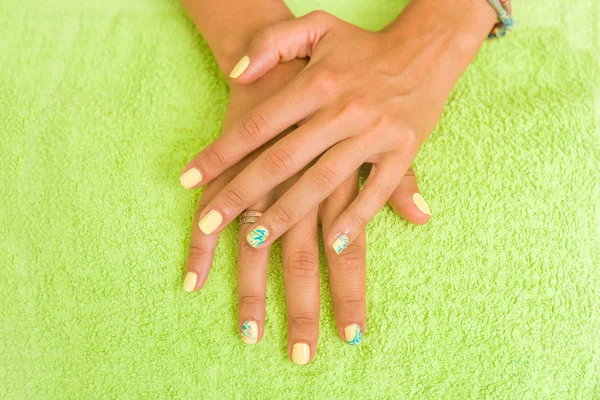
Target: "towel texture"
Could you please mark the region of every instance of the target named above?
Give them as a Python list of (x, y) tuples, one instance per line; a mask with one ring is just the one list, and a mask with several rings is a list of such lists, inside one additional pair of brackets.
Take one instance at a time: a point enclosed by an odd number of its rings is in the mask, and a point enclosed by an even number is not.
[[(0, 0), (0, 399), (165, 398), (516, 398), (600, 398), (600, 13), (598, 0), (525, 0), (513, 3), (517, 25), (509, 37), (486, 44), (452, 93), (439, 126), (414, 163), (423, 193), (434, 215), (427, 226), (409, 226), (386, 207), (368, 227), (368, 326), (362, 346), (350, 347), (341, 342), (335, 330), (324, 260), (322, 267), (321, 335), (315, 360), (305, 368), (293, 365), (286, 356), (286, 328), (280, 249), (275, 245), (270, 264), (265, 338), (256, 346), (244, 346), (236, 331), (235, 225), (223, 232), (207, 287), (194, 295), (182, 291), (183, 271), (192, 218), (199, 193), (182, 189), (177, 178), (186, 161), (218, 134), (228, 92), (208, 48), (174, 0), (92, 0), (80, 3), (67, 0)], [(319, 7), (372, 30), (393, 19), (404, 5), (395, 0), (289, 0), (290, 7), (299, 15)]]

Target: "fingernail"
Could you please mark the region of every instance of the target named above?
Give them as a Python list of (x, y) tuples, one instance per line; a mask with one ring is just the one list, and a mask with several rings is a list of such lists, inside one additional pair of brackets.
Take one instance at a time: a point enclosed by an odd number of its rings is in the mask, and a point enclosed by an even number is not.
[(422, 196), (422, 195), (418, 193), (414, 193), (413, 196), (413, 201), (416, 207), (423, 213), (431, 216), (431, 212), (426, 202)]
[(243, 342), (247, 344), (253, 344), (257, 342), (258, 332), (258, 327), (256, 321), (245, 321), (242, 326), (242, 330), (241, 334)]
[(345, 327), (344, 332), (345, 339), (347, 343), (347, 344), (355, 346), (355, 345), (359, 345), (362, 341), (363, 336), (362, 331), (359, 325), (355, 324), (353, 324)]
[(185, 277), (183, 287), (186, 292), (190, 292), (194, 291), (196, 285), (197, 279), (197, 274), (193, 272), (188, 272)]
[(191, 188), (195, 186), (202, 181), (202, 175), (200, 171), (196, 168), (192, 168), (184, 172), (180, 177), (180, 182), (183, 187), (187, 189)]
[(250, 60), (248, 56), (243, 56), (234, 67), (231, 72), (229, 76), (231, 78), (235, 79), (237, 78), (246, 70), (250, 63)]
[(249, 232), (246, 237), (248, 244), (253, 247), (256, 248), (263, 244), (267, 240), (269, 236), (269, 231), (263, 226), (259, 225)]
[(348, 246), (349, 240), (348, 236), (345, 234), (343, 234), (338, 236), (335, 240), (332, 245), (333, 250), (338, 254), (339, 254)]
[(209, 235), (215, 231), (222, 223), (222, 216), (217, 210), (211, 210), (201, 218), (198, 225), (200, 229), (204, 234)]
[(304, 343), (297, 343), (293, 345), (292, 352), (292, 360), (295, 364), (300, 365), (305, 365), (309, 362), (310, 354), (310, 348), (308, 344)]

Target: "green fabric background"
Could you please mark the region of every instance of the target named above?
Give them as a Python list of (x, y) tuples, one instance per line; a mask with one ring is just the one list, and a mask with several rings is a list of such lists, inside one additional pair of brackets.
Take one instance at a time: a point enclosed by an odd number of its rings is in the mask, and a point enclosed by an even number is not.
[[(344, 346), (335, 332), (325, 264), (322, 269), (321, 333), (317, 355), (310, 366), (297, 367), (286, 358), (286, 322), (279, 246), (275, 246), (270, 265), (265, 339), (257, 346), (243, 346), (236, 332), (235, 226), (224, 231), (208, 283), (201, 292), (190, 295), (181, 290), (187, 245), (198, 192), (183, 191), (177, 180), (183, 165), (218, 133), (228, 93), (209, 50), (175, 0), (116, 0), (77, 2), (66, 0), (0, 0), (0, 399), (168, 398), (515, 398), (600, 398), (600, 4), (597, 0), (531, 0), (514, 2), (517, 26), (511, 37), (486, 45), (453, 92), (440, 124), (415, 162), (421, 188), (434, 214), (429, 225), (409, 226), (386, 207), (368, 227), (368, 333), (361, 347)], [(396, 0), (293, 0), (288, 3), (298, 15), (319, 7), (372, 30), (395, 18), (403, 3)]]

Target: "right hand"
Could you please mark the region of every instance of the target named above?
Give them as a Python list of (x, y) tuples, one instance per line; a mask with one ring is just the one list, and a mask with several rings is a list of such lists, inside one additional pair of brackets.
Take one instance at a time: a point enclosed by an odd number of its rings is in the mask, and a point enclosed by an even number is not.
[[(317, 346), (319, 315), (319, 268), (318, 225), (319, 219), (323, 232), (327, 233), (333, 223), (358, 194), (358, 173), (355, 173), (316, 209), (311, 212), (299, 223), (282, 236), (284, 279), (288, 320), (288, 355), (296, 364), (306, 364), (315, 356)], [(354, 344), (361, 343), (355, 335), (360, 328), (361, 336), (366, 327), (366, 260), (365, 233), (361, 232), (358, 238), (338, 257), (330, 246), (325, 249), (329, 267), (331, 293), (338, 332), (344, 342)], [(266, 280), (270, 246), (255, 249), (249, 246), (245, 238), (250, 224), (240, 226), (238, 246), (238, 329), (245, 343), (256, 343), (262, 339), (264, 333)], [(198, 225), (200, 214), (208, 203), (248, 164), (263, 151), (263, 147), (205, 186), (195, 215), (188, 258), (184, 288), (188, 291), (198, 290), (205, 284), (213, 261), (218, 235), (204, 235)], [(251, 86), (233, 85), (223, 127), (230, 125), (250, 108), (288, 83), (306, 63), (301, 60), (296, 60), (279, 66), (267, 76)], [(418, 193), (415, 177), (411, 170), (402, 180), (389, 202), (399, 215), (411, 222), (419, 224), (427, 222), (430, 216), (418, 210), (412, 200), (413, 193)], [(296, 176), (283, 183), (248, 209), (262, 211), (269, 208), (277, 199), (300, 176)]]

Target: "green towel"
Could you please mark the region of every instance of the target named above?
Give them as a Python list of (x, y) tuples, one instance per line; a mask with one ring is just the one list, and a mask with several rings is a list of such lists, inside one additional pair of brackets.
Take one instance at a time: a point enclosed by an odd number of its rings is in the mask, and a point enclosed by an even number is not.
[[(335, 329), (324, 259), (322, 263), (322, 301), (319, 347), (311, 365), (296, 367), (286, 355), (286, 319), (279, 245), (275, 246), (270, 263), (265, 338), (256, 346), (243, 345), (237, 332), (235, 245), (237, 226), (230, 226), (222, 235), (206, 288), (191, 295), (181, 289), (192, 218), (200, 192), (181, 189), (178, 180), (183, 165), (218, 134), (229, 92), (210, 51), (175, 0), (0, 1), (0, 399), (185, 398), (541, 398), (600, 399), (600, 1), (531, 0), (515, 2), (516, 30), (507, 38), (486, 44), (452, 93), (439, 126), (414, 163), (422, 191), (434, 214), (426, 226), (409, 226), (386, 207), (368, 227), (368, 329), (362, 346), (345, 346)], [(299, 15), (317, 7), (373, 30), (393, 19), (405, 3), (394, 0), (292, 0), (288, 5)]]

